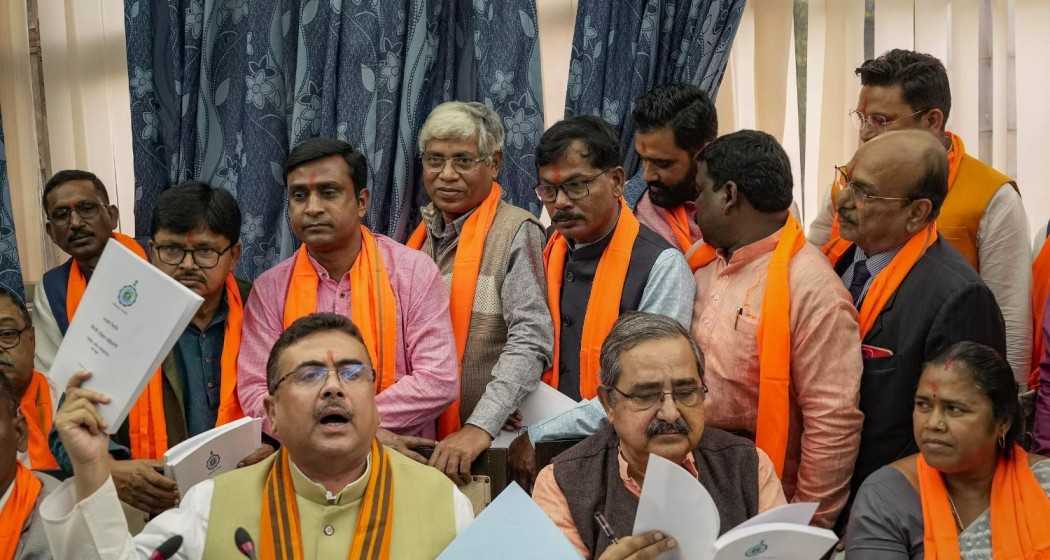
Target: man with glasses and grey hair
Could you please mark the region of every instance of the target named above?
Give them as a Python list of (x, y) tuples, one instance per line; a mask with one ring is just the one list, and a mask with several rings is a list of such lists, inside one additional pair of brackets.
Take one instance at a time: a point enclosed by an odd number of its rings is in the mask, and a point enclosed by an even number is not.
[[(784, 494), (770, 458), (751, 441), (705, 425), (706, 386), (704, 380), (703, 354), (687, 330), (672, 318), (650, 313), (632, 312), (621, 315), (600, 349), (601, 383), (597, 393), (608, 418), (595, 434), (562, 454), (538, 474), (532, 496), (585, 558), (619, 559), (663, 551), (675, 547), (674, 541), (657, 531), (630, 537), (650, 453), (679, 464), (700, 481), (711, 495), (718, 510), (724, 531), (763, 511), (785, 503)], [(605, 522), (618, 544), (600, 527)]]
[(438, 442), (429, 462), (461, 485), (470, 482), (470, 466), (500, 432), (525, 397), (536, 388), (542, 373), (551, 365), (553, 329), (546, 303), (542, 256), (545, 237), (542, 227), (531, 213), (504, 202), (497, 178), (501, 165), (504, 134), (499, 115), (482, 103), (450, 101), (437, 106), (425, 121), (419, 136), (423, 183), (432, 202), (422, 208), (422, 220), (406, 245), (423, 251), (435, 261), (451, 291), (451, 313), (460, 369), (460, 397), (438, 418)]

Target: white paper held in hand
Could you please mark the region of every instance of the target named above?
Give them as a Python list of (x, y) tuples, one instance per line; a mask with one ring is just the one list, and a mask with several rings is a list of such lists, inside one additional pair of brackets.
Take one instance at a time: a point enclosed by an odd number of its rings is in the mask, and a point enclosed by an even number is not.
[(701, 483), (682, 467), (654, 454), (650, 454), (633, 530), (633, 535), (656, 529), (674, 537), (678, 544), (676, 549), (662, 555), (661, 559), (724, 560), (745, 558), (749, 560), (816, 560), (837, 543), (837, 536), (830, 530), (808, 526), (817, 507), (816, 503), (799, 503), (782, 505), (757, 515), (719, 536), (721, 522), (714, 500)]
[(211, 478), (234, 469), (239, 462), (259, 448), (261, 444), (262, 418), (243, 417), (242, 418), (214, 428), (184, 441), (168, 450), (164, 455), (165, 475), (177, 482), (180, 492), (185, 494), (189, 488), (201, 481)]
[[(578, 405), (576, 401), (550, 386), (541, 382), (534, 391), (525, 397), (519, 409), (522, 419), (522, 425), (527, 426), (537, 423), (567, 411)], [(523, 430), (513, 431), (502, 430), (492, 443), (491, 448), (507, 448)]]
[(112, 401), (108, 404), (99, 406), (100, 413), (108, 425), (107, 433), (116, 432), (155, 371), (173, 346), (203, 301), (201, 297), (150, 264), (115, 240), (110, 239), (105, 247), (48, 374), (56, 388), (63, 391), (73, 375), (81, 370), (92, 372), (92, 378), (85, 383), (85, 387), (109, 396)]

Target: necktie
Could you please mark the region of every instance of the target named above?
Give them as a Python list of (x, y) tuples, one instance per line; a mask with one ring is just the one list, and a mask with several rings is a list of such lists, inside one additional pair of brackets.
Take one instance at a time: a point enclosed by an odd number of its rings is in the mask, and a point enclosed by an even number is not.
[(855, 262), (852, 280), (849, 289), (851, 295), (855, 306), (859, 304), (860, 297), (867, 282), (871, 276), (870, 272), (866, 265), (866, 259)]

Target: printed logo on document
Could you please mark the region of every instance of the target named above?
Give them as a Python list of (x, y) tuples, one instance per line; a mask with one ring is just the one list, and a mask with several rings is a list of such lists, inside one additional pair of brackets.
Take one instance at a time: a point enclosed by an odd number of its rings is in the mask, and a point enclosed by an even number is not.
[(206, 468), (210, 474), (221, 466), (221, 456), (209, 450), (209, 456), (206, 462)]
[(136, 281), (124, 286), (118, 291), (117, 300), (120, 305), (124, 307), (130, 307), (136, 303), (138, 296), (136, 286), (138, 282)]
[(760, 555), (764, 553), (768, 550), (768, 547), (764, 541), (764, 539), (757, 544), (753, 546), (745, 552), (745, 558), (752, 558)]

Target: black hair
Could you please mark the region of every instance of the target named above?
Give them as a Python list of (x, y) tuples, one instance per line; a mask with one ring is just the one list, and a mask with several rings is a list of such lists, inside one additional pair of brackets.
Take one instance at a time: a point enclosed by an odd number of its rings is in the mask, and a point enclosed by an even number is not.
[(19, 409), (22, 396), (16, 393), (16, 389), (10, 379), (5, 375), (0, 374), (0, 406), (7, 408), (13, 419), (19, 414)]
[(909, 50), (893, 49), (876, 58), (865, 61), (854, 73), (860, 77), (862, 86), (889, 86), (900, 85), (903, 99), (914, 111), (924, 111), (936, 108), (943, 112), (944, 122), (948, 119), (951, 106), (951, 96), (949, 79), (944, 64), (934, 56)]
[(683, 84), (670, 84), (655, 88), (636, 99), (633, 114), (633, 119), (638, 132), (645, 133), (668, 126), (673, 132), (677, 146), (681, 149), (694, 153), (702, 147), (716, 138), (718, 128), (717, 113), (713, 102), (704, 90), (695, 86)]
[(150, 230), (154, 237), (159, 230), (165, 230), (178, 234), (184, 234), (202, 227), (224, 237), (232, 244), (239, 240), (242, 218), (237, 201), (229, 192), (221, 188), (215, 188), (204, 182), (186, 182), (167, 189), (160, 193), (152, 212)]
[(1005, 445), (996, 450), (1006, 458), (1010, 457), (1014, 443), (1019, 442), (1024, 430), (1023, 414), (1018, 397), (1018, 385), (1014, 378), (1011, 366), (996, 350), (983, 344), (969, 341), (956, 342), (926, 363), (926, 367), (933, 366), (947, 367), (950, 363), (956, 372), (964, 372), (970, 376), (980, 391), (992, 401), (993, 416), (996, 421), (1005, 421), (1010, 424), (1005, 439)]
[(340, 332), (348, 335), (365, 345), (364, 341), (359, 329), (350, 319), (343, 315), (331, 313), (315, 313), (299, 318), (281, 333), (271, 348), (266, 367), (268, 392), (272, 393), (279, 377), (283, 373), (277, 371), (278, 363), (281, 355), (288, 347), (302, 339), (318, 333), (331, 331)]
[(42, 195), (42, 207), (46, 213), (48, 209), (48, 197), (51, 192), (63, 184), (73, 181), (88, 181), (92, 183), (103, 202), (107, 206), (110, 204), (108, 194), (105, 186), (99, 178), (93, 173), (81, 170), (71, 169), (57, 172), (45, 183)]
[(707, 173), (714, 181), (716, 188), (730, 181), (734, 182), (739, 190), (755, 209), (764, 213), (781, 212), (791, 207), (793, 182), (790, 163), (787, 154), (774, 137), (764, 132), (753, 130), (741, 130), (718, 138), (707, 145), (699, 152), (697, 159), (707, 164)]
[[(32, 325), (31, 317), (26, 304), (22, 297), (9, 287), (0, 284), (0, 298), (6, 298), (15, 304), (18, 309), (24, 321), (27, 326)], [(43, 289), (41, 284), (37, 289)]]
[(355, 195), (360, 195), (361, 191), (368, 188), (368, 165), (366, 157), (350, 144), (334, 138), (318, 137), (305, 140), (293, 148), (285, 160), (284, 165), (285, 177), (297, 167), (316, 160), (335, 155), (341, 156), (347, 164), (353, 184)]
[(622, 165), (621, 147), (616, 134), (608, 123), (596, 116), (584, 115), (565, 119), (556, 123), (543, 133), (536, 150), (536, 163), (538, 168), (549, 165), (563, 158), (571, 145), (578, 140), (586, 147), (585, 159), (595, 168), (604, 170)]

